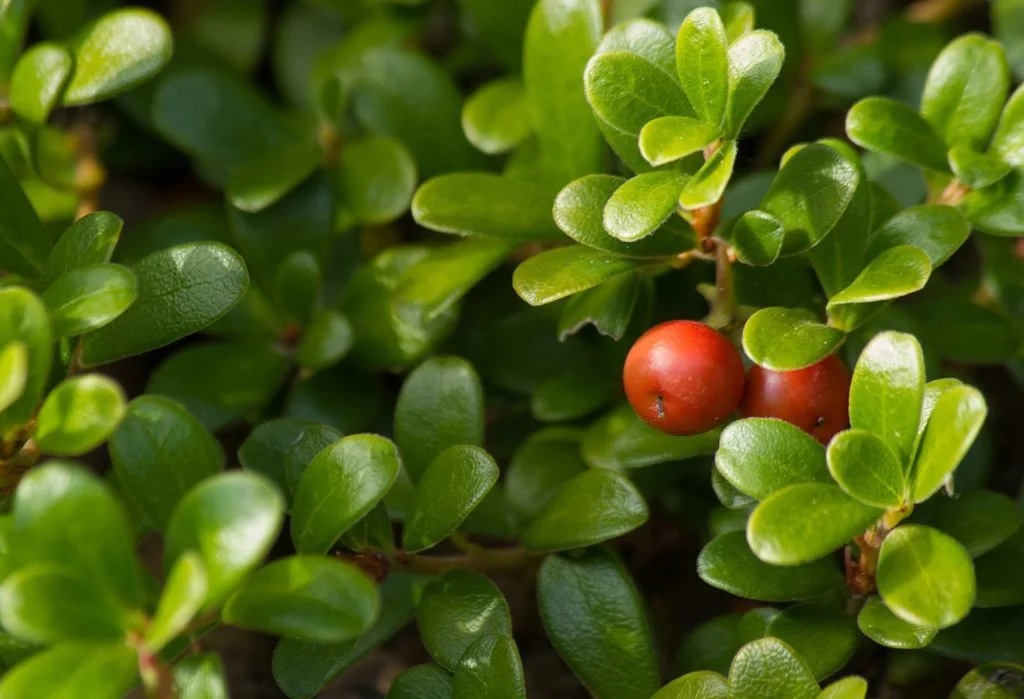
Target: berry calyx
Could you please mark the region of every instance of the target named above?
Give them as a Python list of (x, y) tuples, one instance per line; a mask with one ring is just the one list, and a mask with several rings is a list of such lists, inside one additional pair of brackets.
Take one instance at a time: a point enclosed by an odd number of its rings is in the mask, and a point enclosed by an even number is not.
[(837, 355), (831, 355), (815, 364), (795, 371), (772, 371), (759, 366), (752, 367), (748, 374), (743, 400), (739, 410), (742, 417), (767, 417), (783, 419), (810, 434), (823, 444), (827, 444), (834, 435), (849, 426), (848, 407), (851, 373)]
[(737, 349), (721, 334), (705, 324), (696, 321), (680, 320), (663, 323), (650, 329), (635, 342), (626, 359), (623, 375), (624, 388), (631, 406), (644, 421), (663, 432), (675, 435), (691, 435), (703, 433), (722, 423), (737, 409), (743, 394), (744, 367)]

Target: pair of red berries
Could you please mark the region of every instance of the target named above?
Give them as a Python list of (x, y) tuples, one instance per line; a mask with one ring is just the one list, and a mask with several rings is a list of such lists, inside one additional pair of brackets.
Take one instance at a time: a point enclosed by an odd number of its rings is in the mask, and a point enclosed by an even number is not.
[(661, 431), (676, 435), (691, 435), (705, 432), (717, 426), (738, 410), (742, 417), (772, 417), (790, 422), (825, 444), (838, 432), (847, 427), (850, 372), (836, 355), (831, 355), (811, 366), (795, 371), (771, 371), (755, 365), (745, 377), (743, 362), (737, 349), (721, 334), (703, 323), (683, 320), (666, 322), (652, 328), (639, 338), (628, 354), (624, 369), (624, 387), (629, 402), (643, 420)]

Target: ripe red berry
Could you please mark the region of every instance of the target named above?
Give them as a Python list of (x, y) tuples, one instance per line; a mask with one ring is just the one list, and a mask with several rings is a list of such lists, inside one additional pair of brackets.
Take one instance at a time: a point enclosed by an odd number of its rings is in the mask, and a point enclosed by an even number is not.
[(626, 359), (623, 376), (626, 395), (633, 408), (644, 421), (663, 432), (676, 435), (691, 435), (705, 432), (720, 424), (736, 410), (743, 395), (744, 367), (738, 351), (724, 336), (703, 323), (683, 320), (663, 323), (650, 329), (635, 342)]
[(831, 355), (813, 365), (796, 371), (772, 371), (755, 365), (749, 372), (740, 412), (743, 417), (770, 417), (782, 419), (806, 431), (823, 444), (827, 444), (834, 435), (848, 426), (848, 405), (851, 376), (849, 370), (836, 355)]

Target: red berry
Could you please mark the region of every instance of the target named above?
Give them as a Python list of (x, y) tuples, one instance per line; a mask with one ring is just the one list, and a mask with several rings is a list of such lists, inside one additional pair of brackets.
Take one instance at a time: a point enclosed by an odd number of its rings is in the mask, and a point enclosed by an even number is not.
[(691, 435), (705, 432), (719, 425), (737, 409), (743, 394), (744, 368), (739, 352), (724, 336), (708, 326), (699, 322), (682, 320), (663, 323), (650, 329), (635, 342), (626, 359), (623, 376), (626, 395), (634, 410), (645, 422), (666, 433), (677, 435)]
[(757, 366), (752, 367), (748, 375), (745, 392), (740, 412), (743, 417), (769, 417), (778, 418), (795, 425), (813, 436), (823, 444), (827, 444), (834, 435), (848, 426), (848, 403), (851, 377), (848, 369), (836, 355), (831, 355), (813, 365), (796, 371), (773, 371)]

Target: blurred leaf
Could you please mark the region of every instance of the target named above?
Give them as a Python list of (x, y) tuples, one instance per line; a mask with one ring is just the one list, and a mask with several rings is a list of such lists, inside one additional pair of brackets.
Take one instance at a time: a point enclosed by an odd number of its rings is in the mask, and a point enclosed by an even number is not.
[(748, 418), (733, 422), (722, 432), (719, 446), (715, 454), (715, 468), (738, 490), (758, 500), (764, 500), (773, 493), (788, 486), (803, 483), (832, 483), (826, 467), (824, 450), (815, 438), (790, 423), (770, 418)]
[(847, 113), (846, 130), (849, 138), (857, 144), (872, 151), (886, 154), (920, 167), (939, 173), (949, 173), (946, 155), (947, 147), (942, 138), (926, 120), (904, 104), (885, 97), (869, 97), (856, 103)]
[(511, 0), (498, 4), (485, 0), (458, 0), (464, 19), (470, 27), (470, 34), (481, 44), (484, 49), (494, 56), (508, 69), (515, 70), (520, 66), (523, 34), (534, 0)]
[(15, 342), (21, 342), (27, 351), (27, 372), (23, 389), (0, 414), (0, 434), (7, 434), (27, 423), (34, 413), (47, 385), (53, 353), (50, 323), (46, 309), (42, 301), (27, 289), (15, 286), (0, 289), (0, 342), (5, 345)]
[(534, 433), (521, 444), (513, 456), (505, 475), (505, 490), (509, 503), (526, 521), (537, 515), (557, 492), (572, 478), (587, 469), (580, 454), (580, 432), (567, 428), (548, 428)]
[(46, 453), (65, 456), (73, 456), (86, 453), (101, 445), (115, 430), (126, 413), (125, 396), (120, 385), (108, 377), (97, 374), (88, 374), (67, 379), (56, 386), (47, 397), (38, 413), (35, 439), (40, 449)]
[(588, 415), (612, 402), (618, 396), (621, 389), (619, 377), (609, 376), (601, 365), (582, 362), (579, 365), (544, 381), (536, 388), (531, 397), (530, 406), (534, 417), (543, 422), (556, 422), (576, 419)]
[(37, 214), (18, 181), (5, 161), (0, 157), (0, 210), (5, 211), (0, 226), (0, 265), (9, 272), (37, 278), (43, 270), (50, 250), (49, 238), (44, 232)]
[(184, 629), (201, 608), (207, 594), (207, 579), (205, 570), (199, 556), (193, 552), (185, 552), (175, 563), (168, 573), (155, 611), (146, 630), (145, 639), (147, 647), (155, 651), (160, 650)]
[(255, 427), (238, 449), (237, 456), (239, 462), (243, 469), (257, 472), (267, 477), (275, 483), (284, 494), (290, 490), (287, 478), (286, 459), (289, 452), (307, 430), (313, 427), (315, 423), (303, 420), (288, 418), (279, 418), (262, 423)]
[(990, 235), (1009, 236), (1024, 236), (1024, 177), (1019, 170), (1015, 170), (991, 187), (969, 193), (964, 199), (963, 204), (964, 213), (974, 228)]
[(59, 277), (48, 286), (42, 297), (50, 313), (54, 337), (66, 337), (80, 335), (100, 328), (117, 318), (133, 303), (136, 297), (136, 279), (132, 271), (128, 268), (112, 264), (98, 264), (93, 266), (77, 268)]
[(977, 304), (959, 294), (945, 294), (916, 303), (908, 307), (914, 320), (919, 323), (917, 334), (933, 355), (948, 361), (975, 364), (1002, 364), (1012, 359), (1019, 350), (1021, 342), (1020, 332), (1005, 313), (995, 309)]
[(1024, 687), (1024, 668), (1019, 665), (1003, 664), (988, 664), (972, 670), (961, 679), (951, 695), (951, 699), (1013, 699), (1014, 694), (1019, 694)]
[(822, 690), (817, 699), (866, 699), (868, 690), (868, 683), (864, 678), (857, 676), (848, 676), (835, 681)]
[(254, 213), (262, 210), (278, 201), (286, 194), (312, 173), (322, 157), (320, 150), (312, 144), (300, 142), (286, 144), (256, 156), (240, 165), (230, 176), (227, 186), (226, 196), (232, 205), (245, 212)]
[(73, 61), (67, 49), (59, 44), (51, 42), (41, 42), (34, 45), (23, 53), (16, 64), (12, 75), (9, 89), (10, 97), (10, 108), (20, 117), (28, 121), (38, 124), (44, 123), (59, 99), (62, 91), (72, 71)]
[(950, 388), (941, 394), (934, 406), (921, 439), (912, 471), (912, 502), (919, 503), (929, 498), (947, 482), (976, 437), (987, 414), (986, 402), (981, 393), (973, 387), (963, 385)]
[(388, 223), (398, 218), (408, 210), (416, 187), (417, 179), (416, 164), (406, 147), (400, 142), (392, 138), (377, 136), (368, 136), (343, 146), (337, 166), (335, 186), (344, 215), (350, 215), (358, 224), (377, 225)]
[(650, 699), (729, 699), (729, 685), (725, 678), (715, 672), (705, 671), (700, 671), (687, 674), (672, 681), (653, 695)]
[(16, 401), (25, 390), (28, 378), (28, 352), (24, 343), (18, 340), (14, 340), (0, 348), (0, 411), (4, 410)]
[(216, 654), (192, 655), (174, 665), (173, 669), (175, 690), (181, 699), (229, 699), (229, 692), (220, 659)]
[(425, 588), (417, 610), (417, 625), (424, 645), (436, 661), (446, 668), (454, 670), (463, 656), (475, 641), (489, 634), (511, 634), (511, 621), (508, 605), (498, 588), (484, 576), (464, 570), (452, 569), (433, 579)]
[(994, 662), (1012, 662), (1019, 663), (1024, 661), (1024, 643), (1018, 630), (1020, 622), (1024, 619), (1024, 606), (1019, 606), (1003, 609), (976, 609), (965, 619), (954, 626), (939, 633), (931, 646), (934, 651), (942, 655), (975, 663)]
[(316, 307), (320, 302), (323, 290), (323, 276), (316, 255), (306, 250), (300, 250), (289, 253), (277, 264), (273, 279), (274, 295), (280, 307), (289, 317), (300, 324), (307, 323)]
[(963, 494), (958, 499), (943, 499), (936, 503), (936, 509), (928, 520), (929, 525), (944, 532), (961, 543), (973, 559), (995, 548), (1005, 541), (1019, 529), (1024, 518), (1018, 505), (1011, 499), (1003, 494), (985, 490), (980, 490)]
[(871, 596), (859, 612), (857, 619), (858, 627), (867, 637), (885, 647), (899, 649), (917, 649), (926, 647), (936, 635), (935, 629), (913, 625), (894, 615), (879, 596)]
[(529, 258), (517, 267), (513, 277), (513, 285), (519, 296), (533, 306), (543, 305), (594, 287), (620, 276), (630, 273), (643, 265), (642, 261), (605, 253), (580, 245), (574, 245), (546, 251)]
[(489, 82), (477, 90), (467, 101), (462, 110), (462, 127), (469, 141), (477, 148), (487, 154), (500, 154), (513, 149), (528, 137), (532, 130), (530, 108), (522, 81), (515, 78), (506, 78)]
[(19, 699), (42, 696), (51, 697), (88, 697), (92, 699), (121, 699), (137, 680), (137, 651), (121, 642), (109, 644), (64, 644), (56, 645), (22, 662), (5, 674), (0, 682), (0, 699)]
[(772, 371), (793, 371), (813, 365), (835, 352), (845, 339), (845, 334), (841, 331), (818, 322), (812, 314), (801, 309), (790, 309), (775, 307), (760, 310), (749, 318), (743, 329), (743, 349), (756, 364)]
[(295, 358), (304, 369), (318, 371), (328, 367), (343, 359), (352, 346), (353, 334), (351, 325), (344, 316), (334, 311), (326, 310), (314, 316), (304, 332), (301, 340), (296, 348)]
[[(1024, 135), (1022, 135), (1022, 125), (1024, 125), (1024, 89), (1018, 87), (1011, 96), (1003, 111), (989, 147), (989, 157), (995, 156), (1007, 164), (1016, 167), (1024, 166), (1024, 158), (1021, 154), (1021, 150), (1024, 145)], [(1017, 11), (1024, 20), (1024, 5), (1017, 0), (1011, 0), (1019, 5), (1022, 9)], [(995, 0), (994, 7), (1011, 4), (1002, 0)], [(1008, 42), (1004, 42), (1007, 52), (1013, 52), (1013, 46)]]
[(819, 689), (814, 677), (807, 665), (789, 646), (779, 639), (769, 637), (752, 641), (741, 648), (733, 660), (729, 673), (730, 696), (745, 697), (757, 697), (761, 699), (816, 699)]
[(49, 255), (46, 265), (46, 278), (52, 280), (67, 274), (73, 270), (103, 264), (109, 262), (122, 230), (123, 222), (116, 214), (105, 211), (97, 211), (80, 218), (72, 224), (61, 234)]
[(773, 33), (762, 30), (755, 30), (741, 36), (730, 45), (728, 50), (729, 78), (729, 98), (726, 116), (726, 136), (733, 139), (737, 137), (756, 106), (760, 103), (780, 73), (785, 55), (783, 44)]
[(436, 664), (427, 664), (409, 667), (396, 676), (389, 689), (387, 695), (388, 699), (452, 699), (452, 675)]
[(1008, 175), (1012, 167), (996, 155), (984, 154), (976, 151), (968, 146), (962, 145), (956, 145), (948, 151), (948, 158), (950, 167), (958, 180), (971, 188), (982, 188), (990, 186)]
[(628, 404), (622, 404), (591, 425), (585, 433), (582, 445), (583, 457), (590, 467), (606, 469), (638, 468), (700, 456), (713, 454), (717, 448), (720, 432), (714, 430), (698, 435), (686, 437), (668, 435), (653, 428), (642, 421)]
[(476, 640), (466, 651), (455, 670), (453, 680), (453, 696), (469, 696), (481, 699), (526, 699), (525, 682), (522, 665), (518, 650), (511, 635), (485, 635)]

